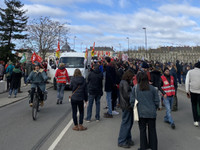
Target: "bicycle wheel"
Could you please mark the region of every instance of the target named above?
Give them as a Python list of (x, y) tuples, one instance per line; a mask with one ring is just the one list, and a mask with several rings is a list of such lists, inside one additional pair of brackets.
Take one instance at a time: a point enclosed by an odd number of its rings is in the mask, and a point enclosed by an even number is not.
[(36, 120), (37, 118), (37, 114), (39, 106), (39, 101), (36, 95), (34, 95), (33, 103), (32, 110), (32, 116), (33, 120)]

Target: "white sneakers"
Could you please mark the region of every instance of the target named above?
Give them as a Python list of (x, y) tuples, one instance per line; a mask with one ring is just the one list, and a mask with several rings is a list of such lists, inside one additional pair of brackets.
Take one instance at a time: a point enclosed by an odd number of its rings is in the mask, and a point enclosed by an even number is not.
[(194, 122), (194, 126), (199, 127), (199, 123), (198, 122)]
[(119, 112), (118, 112), (114, 110), (113, 112), (112, 110), (112, 115), (119, 115)]

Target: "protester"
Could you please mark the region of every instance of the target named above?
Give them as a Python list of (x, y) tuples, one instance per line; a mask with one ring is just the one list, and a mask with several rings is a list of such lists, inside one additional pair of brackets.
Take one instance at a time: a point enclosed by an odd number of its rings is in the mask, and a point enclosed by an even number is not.
[(106, 70), (105, 85), (106, 97), (108, 109), (107, 113), (104, 114), (104, 117), (107, 118), (111, 118), (113, 117), (112, 112), (112, 98), (111, 100), (112, 96), (111, 98), (112, 94), (112, 90), (115, 85), (116, 75), (115, 69), (114, 66), (112, 66), (110, 57), (106, 57), (105, 59), (106, 63)]
[(4, 70), (3, 61), (1, 61), (0, 64), (0, 81), (3, 80), (4, 74)]
[(11, 77), (14, 67), (14, 66), (12, 62), (9, 62), (9, 64), (7, 68), (6, 67), (6, 72), (7, 86), (7, 91), (9, 91), (11, 82)]
[(163, 99), (166, 110), (166, 117), (165, 115), (164, 120), (165, 122), (170, 124), (172, 129), (175, 129), (175, 125), (171, 115), (171, 111), (173, 103), (173, 96), (175, 96), (174, 78), (174, 77), (170, 75), (169, 67), (168, 69), (167, 66), (164, 70), (164, 75), (161, 76), (162, 81), (161, 83), (161, 87), (165, 93), (163, 96)]
[(180, 85), (181, 83), (181, 74), (182, 70), (181, 66), (179, 62), (179, 60), (177, 60), (176, 62), (177, 74), (177, 78)]
[(95, 100), (96, 106), (96, 114), (95, 116), (97, 123), (100, 119), (100, 101), (101, 97), (103, 94), (103, 89), (102, 91), (103, 85), (102, 86), (103, 77), (103, 73), (100, 71), (99, 66), (100, 65), (94, 64), (92, 69), (93, 69), (88, 76), (88, 89), (89, 95), (88, 99), (89, 101), (87, 109), (87, 114), (86, 121), (89, 122), (91, 121), (92, 113), (92, 109), (94, 100)]
[(59, 67), (56, 72), (55, 75), (57, 83), (57, 104), (62, 104), (64, 95), (64, 90), (67, 82), (67, 80), (69, 84), (70, 82), (70, 81), (67, 70), (65, 67), (65, 64), (64, 63), (60, 63), (59, 66)]
[(194, 67), (195, 67), (195, 68), (189, 71), (188, 72), (186, 76), (186, 81), (185, 86), (188, 98), (191, 98), (192, 110), (194, 122), (194, 126), (198, 127), (199, 125), (200, 118), (200, 114), (199, 114), (200, 112), (198, 112), (200, 109), (200, 84), (199, 80), (200, 74), (200, 62), (197, 62)]
[(32, 82), (31, 85), (31, 98), (30, 103), (29, 101), (31, 108), (33, 104), (33, 102), (34, 94), (36, 90), (37, 87), (39, 87), (38, 89), (40, 97), (41, 106), (45, 105), (44, 104), (44, 95), (43, 93), (46, 89), (46, 82), (48, 78), (46, 75), (46, 74), (42, 68), (41, 70), (41, 66), (40, 63), (36, 62), (35, 62), (34, 66), (35, 66), (33, 71), (30, 74), (27, 79), (27, 83)]
[(12, 72), (11, 79), (11, 83), (10, 87), (9, 94), (8, 98), (11, 98), (12, 93), (14, 90), (14, 97), (16, 98), (18, 91), (18, 89), (20, 85), (22, 74), (21, 70), (20, 69), (20, 64), (17, 64), (13, 70)]
[(132, 139), (131, 131), (133, 124), (133, 109), (130, 104), (130, 100), (131, 86), (131, 81), (134, 75), (133, 71), (129, 70), (127, 70), (123, 75), (122, 79), (119, 86), (120, 98), (120, 106), (122, 110), (122, 120), (119, 134), (118, 141), (118, 146), (121, 147), (125, 148), (129, 148), (134, 145), (134, 143)]
[[(139, 150), (143, 150), (148, 149), (157, 150), (157, 142), (156, 123), (156, 111), (159, 106), (159, 97), (156, 89), (151, 85), (149, 85), (149, 81), (147, 73), (141, 72), (139, 74), (138, 72), (137, 78), (138, 84), (133, 88), (131, 93), (130, 98), (131, 107), (133, 107), (136, 99), (138, 100), (138, 104), (137, 106), (139, 119), (140, 139), (140, 146)], [(146, 130), (148, 127), (148, 136), (147, 135)], [(148, 140), (147, 141), (147, 136), (148, 138)]]
[[(87, 128), (83, 126), (84, 110), (84, 101), (86, 102), (88, 101), (88, 97), (86, 81), (85, 80), (81, 73), (80, 69), (76, 69), (74, 72), (73, 78), (71, 80), (70, 87), (72, 90), (71, 104), (72, 108), (72, 114), (74, 125), (73, 130), (79, 131), (86, 130), (87, 130)], [(80, 116), (79, 117), (79, 124), (78, 126), (77, 115), (77, 108), (78, 106)]]
[(177, 71), (176, 67), (174, 63), (170, 63), (172, 64), (168, 66), (168, 67), (170, 71), (170, 75), (172, 75), (174, 79), (175, 96), (174, 94), (173, 98), (172, 111), (177, 111), (178, 109), (178, 104), (177, 91), (178, 87), (177, 80)]

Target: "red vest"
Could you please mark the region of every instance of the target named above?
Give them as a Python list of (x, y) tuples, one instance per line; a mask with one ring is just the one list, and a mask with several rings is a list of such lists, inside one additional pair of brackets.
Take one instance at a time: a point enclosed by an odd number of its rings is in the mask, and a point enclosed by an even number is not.
[(66, 69), (62, 70), (58, 69), (56, 75), (57, 79), (57, 83), (66, 83), (67, 79), (67, 70)]
[(163, 84), (162, 88), (164, 92), (165, 92), (167, 96), (174, 96), (175, 95), (174, 80), (173, 76), (170, 76), (170, 84), (167, 79), (163, 74), (161, 77), (161, 78), (163, 82)]

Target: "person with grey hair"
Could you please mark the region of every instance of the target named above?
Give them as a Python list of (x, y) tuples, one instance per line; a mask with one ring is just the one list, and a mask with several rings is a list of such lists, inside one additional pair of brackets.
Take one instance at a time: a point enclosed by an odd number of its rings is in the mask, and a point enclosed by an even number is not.
[(65, 64), (64, 63), (60, 63), (59, 66), (59, 67), (56, 72), (55, 76), (57, 80), (57, 104), (62, 104), (63, 99), (64, 95), (64, 91), (67, 80), (69, 84), (70, 82), (70, 81), (67, 70), (65, 67)]

